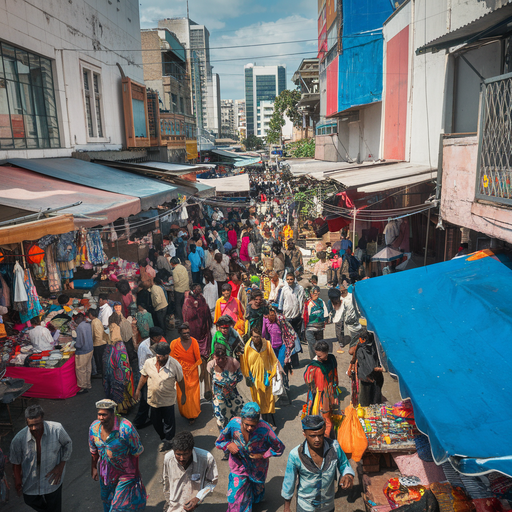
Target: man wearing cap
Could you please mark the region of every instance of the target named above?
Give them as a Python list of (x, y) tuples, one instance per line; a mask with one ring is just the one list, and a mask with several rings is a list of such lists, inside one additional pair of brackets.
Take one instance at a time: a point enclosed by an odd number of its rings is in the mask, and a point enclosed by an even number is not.
[(335, 508), (334, 497), (334, 486), (337, 470), (340, 476), (339, 488), (346, 489), (352, 488), (354, 479), (354, 473), (345, 455), (337, 441), (324, 437), (326, 424), (323, 416), (305, 416), (302, 422), (303, 434), (306, 439), (303, 443), (291, 450), (288, 460), (282, 488), (282, 495), (285, 500), (284, 512), (291, 512), (290, 506), (298, 478), (297, 493), (297, 512), (334, 512)]
[(153, 348), (156, 355), (146, 360), (141, 370), (141, 377), (135, 395), (136, 402), (140, 399), (142, 389), (147, 382), (147, 401), (150, 407), (151, 420), (156, 431), (162, 441), (161, 450), (165, 451), (170, 449), (169, 443), (175, 435), (175, 417), (174, 406), (176, 402), (176, 396), (175, 383), (179, 385), (182, 394), (181, 401), (182, 405), (186, 403), (186, 393), (182, 367), (174, 358), (170, 357), (170, 345), (166, 342), (158, 342)]
[[(138, 358), (139, 372), (142, 371), (145, 361), (156, 356), (154, 348), (159, 342), (165, 342), (164, 331), (159, 327), (151, 327), (149, 330), (149, 337), (140, 343), (138, 347), (137, 354)], [(147, 383), (142, 387), (138, 411), (136, 416), (133, 421), (134, 426), (138, 429), (146, 428), (151, 422), (149, 416), (150, 409), (147, 400)]]
[(115, 414), (117, 404), (113, 400), (105, 399), (96, 403), (97, 413), (97, 420), (92, 423), (89, 430), (89, 447), (92, 458), (91, 463), (91, 476), (96, 481), (100, 480), (101, 498), (105, 512), (119, 510), (142, 511), (146, 508), (146, 493), (139, 470), (138, 458), (143, 451), (139, 435), (131, 422)]

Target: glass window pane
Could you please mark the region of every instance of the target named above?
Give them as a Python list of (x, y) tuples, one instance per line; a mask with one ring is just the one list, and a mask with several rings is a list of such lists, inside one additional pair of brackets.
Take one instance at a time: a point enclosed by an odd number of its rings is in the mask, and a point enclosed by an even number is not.
[(1, 49), (2, 45), (0, 43), (0, 78), (4, 78), (5, 77), (4, 74), (3, 62), (3, 58), (1, 54)]
[(50, 141), (50, 145), (52, 148), (56, 148), (60, 147), (60, 140), (57, 138), (51, 138)]
[(27, 84), (20, 84), (21, 94), (21, 99), (23, 111), (24, 114), (32, 115), (34, 114), (34, 110), (31, 86)]
[(47, 89), (44, 89), (44, 98), (46, 110), (46, 114), (47, 116), (56, 117), (57, 115), (55, 99), (53, 92)]
[(0, 114), (9, 114), (8, 102), (7, 93), (7, 87), (6, 82), (4, 79), (0, 79)]
[(26, 148), (26, 139), (22, 138), (24, 139), (14, 139), (14, 148), (17, 149), (22, 149)]
[(41, 57), (40, 59), (41, 63), (42, 81), (44, 87), (48, 88), (53, 89), (52, 69), (50, 60)]
[(96, 114), (96, 118), (98, 134), (97, 135), (99, 138), (103, 137), (102, 119), (101, 110), (101, 99), (97, 96), (95, 100)]
[(38, 140), (38, 139), (27, 138), (26, 140), (28, 149), (34, 149), (39, 147)]
[(3, 149), (10, 149), (14, 148), (14, 143), (12, 139), (0, 139), (0, 148)]
[(50, 147), (50, 143), (49, 139), (40, 139), (42, 138), (38, 139), (39, 147), (40, 148), (48, 148)]
[(29, 58), (27, 52), (22, 51), (16, 48), (16, 54), (17, 66), (19, 81), (25, 83), (30, 83), (30, 73)]
[(89, 73), (88, 71), (84, 69), (83, 72), (83, 80), (85, 92), (90, 90), (89, 83)]
[(8, 97), (9, 107), (11, 115), (16, 114), (22, 114), (23, 112), (22, 104), (20, 95), (19, 86), (17, 82), (10, 81), (6, 81)]
[(42, 77), (40, 60), (39, 56), (33, 54), (29, 54), (30, 64), (30, 76), (32, 84), (38, 86), (42, 86)]
[(29, 115), (24, 115), (23, 118), (24, 118), (24, 122), (26, 135), (28, 137), (37, 138), (38, 135), (35, 116)]
[(57, 138), (59, 137), (58, 124), (57, 118), (53, 117), (47, 117), (46, 120), (47, 120), (48, 132), (50, 138)]
[(99, 86), (99, 79), (100, 79), (98, 74), (94, 73), (93, 77), (94, 83), (94, 90), (95, 94), (99, 94), (100, 93)]
[(49, 138), (48, 128), (47, 121), (46, 117), (40, 116), (36, 116), (36, 123), (38, 135), (38, 139), (45, 138), (45, 139)]
[(12, 80), (17, 80), (16, 64), (15, 55), (15, 49), (7, 45), (3, 44), (2, 47), (2, 51), (4, 63), (5, 77)]
[(6, 84), (6, 80), (0, 79), (0, 138), (8, 138), (12, 137), (12, 133), (9, 113)]
[(33, 94), (34, 110), (36, 115), (42, 116), (46, 115), (44, 95), (44, 89), (41, 87), (32, 87)]
[(94, 137), (94, 133), (92, 120), (91, 101), (90, 96), (86, 94), (85, 99), (86, 115), (88, 130), (89, 137)]

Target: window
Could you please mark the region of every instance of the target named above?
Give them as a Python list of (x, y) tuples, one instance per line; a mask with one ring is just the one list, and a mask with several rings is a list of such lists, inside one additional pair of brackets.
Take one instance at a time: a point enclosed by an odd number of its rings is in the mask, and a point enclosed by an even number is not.
[(21, 49), (4, 43), (0, 43), (0, 150), (17, 149), (60, 148), (60, 140), (51, 60), (28, 52)]
[(96, 71), (83, 67), (82, 72), (85, 112), (87, 127), (87, 131), (88, 139), (104, 139), (102, 98), (101, 75)]

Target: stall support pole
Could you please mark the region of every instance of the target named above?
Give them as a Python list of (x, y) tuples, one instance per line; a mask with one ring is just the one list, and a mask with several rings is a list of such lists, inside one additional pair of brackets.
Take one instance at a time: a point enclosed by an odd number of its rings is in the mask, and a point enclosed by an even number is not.
[(356, 219), (357, 211), (356, 207), (354, 207), (353, 216), (353, 222), (352, 241), (352, 252), (356, 251), (355, 250), (355, 237), (356, 223)]
[(426, 235), (425, 249), (424, 260), (424, 266), (426, 266), (427, 262), (427, 256), (429, 237), (430, 220), (431, 214), (431, 209), (429, 209), (428, 212), (427, 224)]

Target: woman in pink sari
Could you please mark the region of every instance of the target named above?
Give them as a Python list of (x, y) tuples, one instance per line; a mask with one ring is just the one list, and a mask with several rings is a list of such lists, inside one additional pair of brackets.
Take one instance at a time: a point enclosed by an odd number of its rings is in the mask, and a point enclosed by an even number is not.
[(222, 286), (222, 297), (217, 300), (215, 309), (214, 322), (215, 324), (221, 316), (226, 315), (232, 318), (235, 323), (234, 328), (242, 337), (245, 333), (245, 312), (239, 300), (235, 297), (231, 297), (232, 287), (229, 283)]
[(250, 237), (248, 232), (246, 232), (242, 237), (242, 241), (240, 251), (240, 258), (242, 262), (248, 265), (251, 261), (251, 257), (249, 255), (249, 251)]

